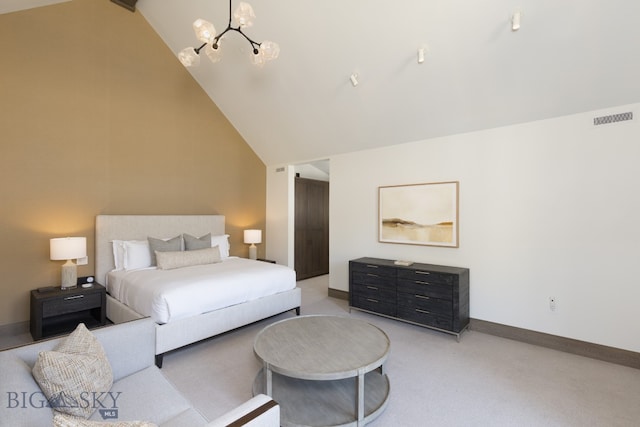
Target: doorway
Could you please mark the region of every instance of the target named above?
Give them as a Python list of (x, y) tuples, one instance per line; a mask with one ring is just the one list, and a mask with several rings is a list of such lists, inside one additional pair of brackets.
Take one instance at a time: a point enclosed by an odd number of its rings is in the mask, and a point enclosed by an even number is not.
[(297, 280), (301, 280), (322, 275), (329, 274), (329, 182), (324, 180), (302, 177), (300, 173), (296, 173), (295, 181), (294, 236), (294, 265)]

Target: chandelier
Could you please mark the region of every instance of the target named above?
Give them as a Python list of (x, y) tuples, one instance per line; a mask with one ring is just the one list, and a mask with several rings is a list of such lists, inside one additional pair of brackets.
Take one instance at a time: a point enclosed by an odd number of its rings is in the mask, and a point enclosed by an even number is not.
[[(277, 58), (280, 50), (278, 44), (270, 41), (256, 42), (247, 36), (243, 31), (244, 28), (251, 27), (255, 18), (255, 14), (251, 5), (241, 1), (232, 16), (232, 0), (229, 0), (229, 19), (227, 27), (224, 31), (216, 35), (216, 31), (212, 23), (202, 19), (198, 19), (192, 24), (197, 38), (203, 44), (196, 48), (192, 47), (188, 47), (179, 52), (178, 57), (181, 63), (186, 67), (197, 66), (200, 62), (199, 52), (204, 49), (204, 52), (213, 63), (220, 61), (222, 53), (220, 43), (228, 31), (234, 31), (240, 34), (250, 43), (252, 52), (252, 61), (255, 65), (262, 66), (267, 62)], [(236, 23), (234, 28), (231, 23)]]

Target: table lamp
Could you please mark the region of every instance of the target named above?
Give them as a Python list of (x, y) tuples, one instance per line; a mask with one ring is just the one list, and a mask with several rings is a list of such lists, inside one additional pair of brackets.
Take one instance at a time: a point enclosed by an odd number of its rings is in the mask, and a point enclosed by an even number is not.
[(254, 245), (261, 243), (261, 238), (262, 234), (261, 230), (255, 229), (244, 230), (244, 244), (251, 244), (249, 248), (249, 258), (254, 260), (257, 259), (257, 247)]
[(61, 289), (68, 289), (77, 287), (77, 265), (71, 260), (86, 257), (86, 237), (66, 237), (64, 238), (56, 238), (50, 239), (50, 260), (66, 260), (66, 263), (62, 265), (61, 278)]

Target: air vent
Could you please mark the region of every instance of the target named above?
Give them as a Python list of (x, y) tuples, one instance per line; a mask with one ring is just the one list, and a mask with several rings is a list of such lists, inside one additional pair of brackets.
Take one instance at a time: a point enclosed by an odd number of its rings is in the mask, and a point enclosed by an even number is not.
[(594, 118), (594, 126), (615, 123), (617, 122), (633, 120), (633, 112), (626, 112), (622, 113), (604, 116)]
[(278, 167), (277, 169), (276, 167), (276, 172), (284, 172), (285, 170), (285, 168), (283, 167)]

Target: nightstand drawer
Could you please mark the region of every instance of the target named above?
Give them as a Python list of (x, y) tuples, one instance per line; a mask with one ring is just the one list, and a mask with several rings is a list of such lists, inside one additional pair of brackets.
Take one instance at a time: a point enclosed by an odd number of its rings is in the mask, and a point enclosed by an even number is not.
[(90, 293), (88, 294), (77, 294), (59, 298), (43, 301), (42, 306), (42, 317), (44, 318), (91, 309), (102, 306), (102, 297), (100, 293)]

